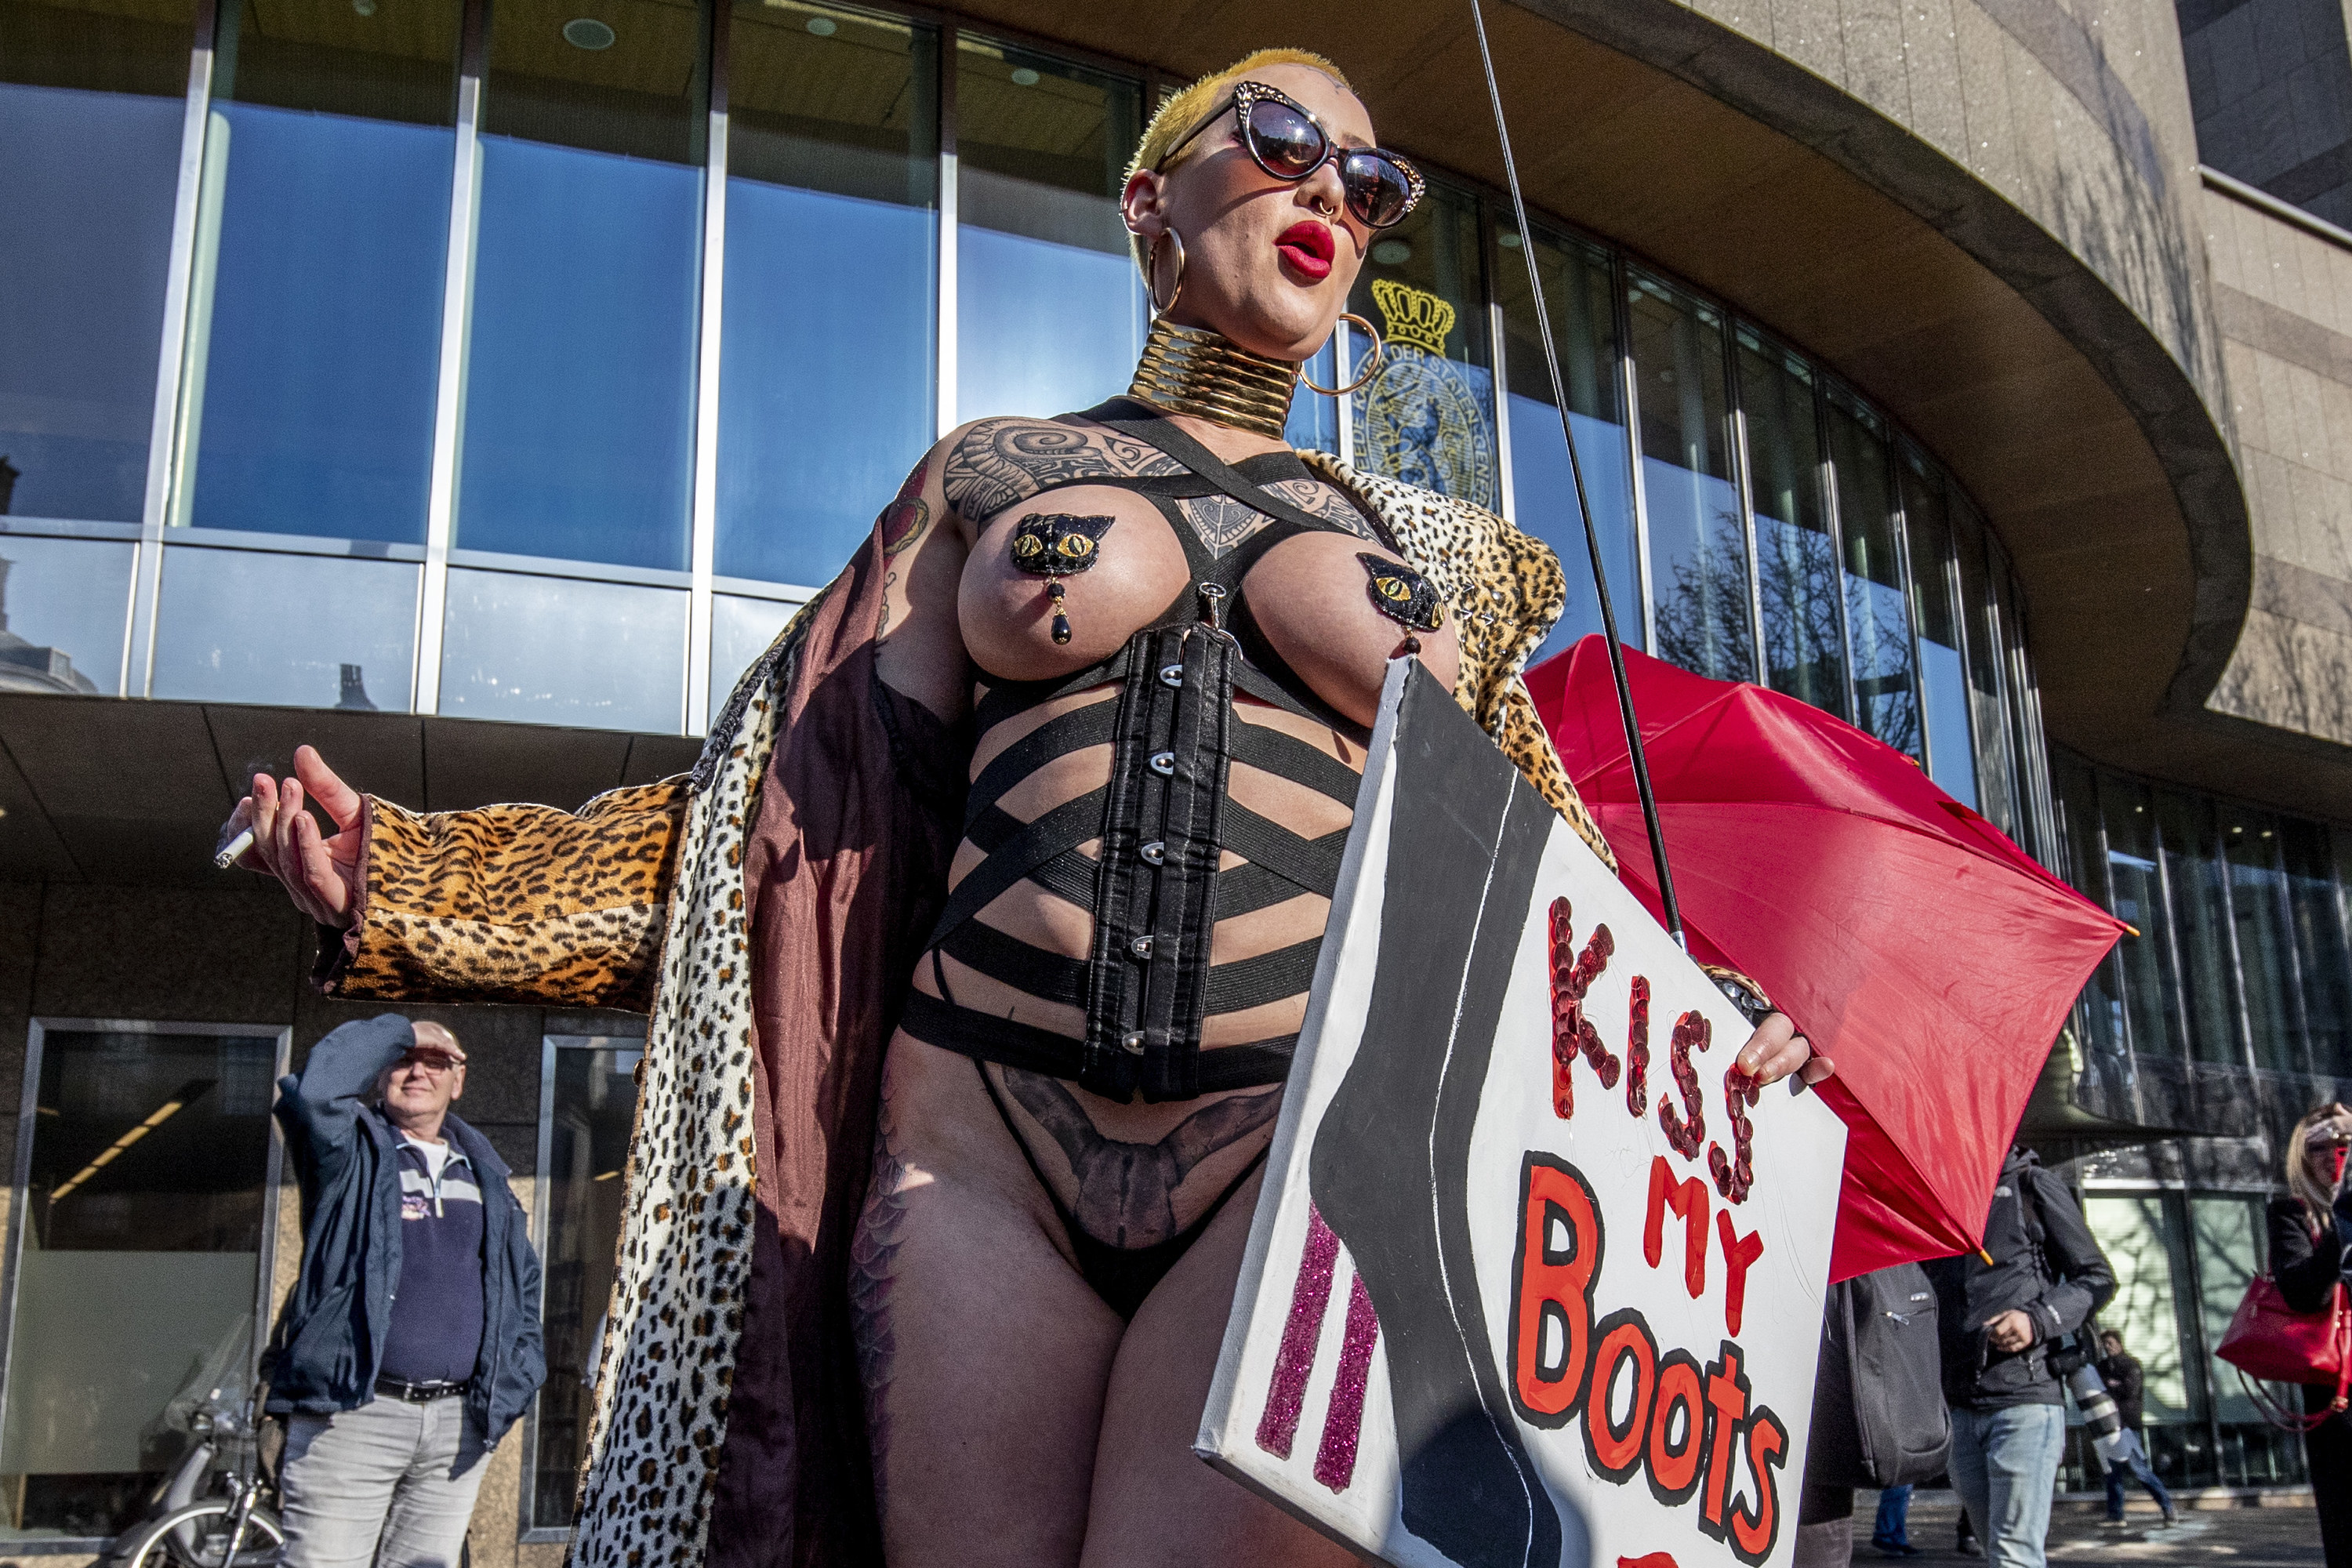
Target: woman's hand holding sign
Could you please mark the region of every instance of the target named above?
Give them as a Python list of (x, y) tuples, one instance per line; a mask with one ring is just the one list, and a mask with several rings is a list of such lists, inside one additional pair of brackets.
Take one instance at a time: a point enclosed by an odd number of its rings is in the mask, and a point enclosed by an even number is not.
[[(362, 798), (331, 770), (315, 749), (306, 744), (296, 751), (293, 774), (280, 781), (260, 773), (252, 779), (252, 793), (241, 799), (221, 832), (224, 847), (249, 829), (254, 840), (235, 864), (278, 879), (298, 909), (321, 925), (341, 931), (354, 921), (359, 891), (358, 859), (362, 841)], [(331, 837), (323, 835), (305, 805), (307, 799), (321, 807), (338, 829)]]
[(1738, 1065), (1760, 1089), (1801, 1071), (1802, 1082), (1814, 1085), (1832, 1076), (1836, 1068), (1831, 1058), (1815, 1055), (1809, 1041), (1796, 1031), (1795, 1026), (1786, 1016), (1775, 1011), (1761, 1021), (1738, 1057)]

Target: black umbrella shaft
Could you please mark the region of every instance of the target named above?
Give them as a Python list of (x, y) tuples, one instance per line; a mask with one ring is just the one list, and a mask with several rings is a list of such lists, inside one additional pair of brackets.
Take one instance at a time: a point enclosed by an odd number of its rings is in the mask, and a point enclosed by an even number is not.
[(1678, 946), (1687, 947), (1643, 740), (1636, 717), (1600, 543), (1573, 437), (1570, 412), (1528, 221), (1479, 0), (1470, 0), (1479, 50), (1500, 144), (1507, 181), (1528, 274), (1540, 342), (1569, 455), (1577, 507), (1581, 520), (1624, 733), (1654, 865), (1665, 927)]

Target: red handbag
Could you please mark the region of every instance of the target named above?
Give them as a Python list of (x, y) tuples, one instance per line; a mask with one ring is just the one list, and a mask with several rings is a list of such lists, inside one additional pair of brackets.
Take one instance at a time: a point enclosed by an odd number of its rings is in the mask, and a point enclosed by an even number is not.
[[(2326, 1307), (2313, 1314), (2290, 1310), (2273, 1279), (2266, 1274), (2254, 1277), (2214, 1355), (2236, 1367), (2251, 1398), (2272, 1424), (2296, 1430), (2309, 1430), (2352, 1404), (2352, 1302), (2343, 1283), (2336, 1285)], [(2273, 1383), (2333, 1385), (2335, 1397), (2328, 1409), (2316, 1415), (2284, 1409), (2249, 1379)]]

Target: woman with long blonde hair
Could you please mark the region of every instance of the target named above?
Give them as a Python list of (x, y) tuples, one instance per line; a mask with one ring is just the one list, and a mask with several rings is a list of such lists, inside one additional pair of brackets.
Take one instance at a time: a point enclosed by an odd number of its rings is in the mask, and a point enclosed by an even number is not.
[[(2273, 1199), (2267, 1207), (2271, 1272), (2289, 1309), (2314, 1313), (2327, 1308), (2335, 1287), (2343, 1279), (2344, 1240), (2337, 1216), (2347, 1157), (2352, 1151), (2352, 1108), (2332, 1101), (2304, 1115), (2288, 1138), (2284, 1158), (2287, 1196)], [(2352, 1420), (2340, 1413), (2330, 1415), (2305, 1434), (2307, 1460), (2319, 1517), (2325, 1558), (2330, 1568), (2352, 1568)], [(2316, 1415), (2326, 1409), (2334, 1392), (2316, 1384), (2303, 1386), (2305, 1413)]]

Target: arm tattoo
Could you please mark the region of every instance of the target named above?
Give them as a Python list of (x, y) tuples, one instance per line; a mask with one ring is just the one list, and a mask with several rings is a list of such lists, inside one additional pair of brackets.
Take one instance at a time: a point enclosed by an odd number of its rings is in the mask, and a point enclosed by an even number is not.
[(1077, 427), (1034, 420), (1008, 418), (984, 421), (973, 426), (949, 454), (941, 476), (947, 502), (971, 525), (977, 528), (1008, 506), (1053, 487), (1099, 478), (1182, 473), (1182, 467), (1148, 445), (1105, 430)]
[(895, 1351), (890, 1310), (897, 1252), (902, 1244), (908, 1208), (908, 1169), (895, 1149), (895, 1131), (886, 1079), (878, 1100), (872, 1175), (861, 1218), (853, 1237), (848, 1282), (854, 1342), (864, 1393), (871, 1464), (877, 1507), (883, 1499), (889, 1432), (887, 1393)]
[(886, 558), (895, 557), (919, 542), (930, 521), (930, 510), (922, 494), (928, 477), (929, 458), (927, 455), (912, 470), (895, 499), (879, 514), (876, 527), (877, 537)]
[(1093, 1125), (1076, 1099), (1056, 1079), (1006, 1068), (1003, 1081), (1014, 1099), (1048, 1131), (1070, 1163), (1077, 1182), (1076, 1219), (1087, 1234), (1117, 1247), (1132, 1248), (1154, 1245), (1179, 1234), (1173, 1195), (1184, 1178), (1203, 1161), (1271, 1121), (1280, 1106), (1280, 1089), (1224, 1098), (1185, 1120), (1157, 1144), (1130, 1143), (1108, 1139)]

